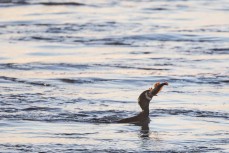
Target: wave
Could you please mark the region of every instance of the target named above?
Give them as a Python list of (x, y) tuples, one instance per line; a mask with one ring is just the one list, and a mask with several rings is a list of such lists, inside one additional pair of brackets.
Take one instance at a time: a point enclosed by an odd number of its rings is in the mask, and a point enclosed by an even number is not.
[(228, 24), (223, 24), (225, 25), (210, 25), (195, 29), (191, 30), (191, 29), (178, 30), (178, 32), (188, 32), (191, 33), (189, 32), (201, 33), (199, 32), (204, 33), (202, 32), (207, 33), (211, 32), (224, 33), (228, 33), (229, 31)]
[[(166, 42), (164, 41), (173, 42), (227, 42), (229, 39), (229, 37), (225, 36), (221, 36), (221, 37), (213, 35), (198, 34), (186, 33), (181, 31), (175, 32), (160, 33), (138, 34), (133, 34), (119, 35), (115, 34), (108, 36), (104, 32), (112, 30), (122, 27), (127, 28), (125, 24), (113, 22), (95, 23), (88, 23), (76, 24), (72, 23), (54, 24), (43, 24), (24, 22), (26, 23), (16, 22), (9, 22), (2, 25), (0, 25), (1, 29), (0, 29), (4, 34), (11, 33), (19, 33), (21, 34), (10, 38), (15, 41), (31, 41), (54, 42), (71, 43), (75, 44), (76, 43), (88, 45), (126, 46), (134, 47), (142, 45), (142, 42), (161, 41)], [(79, 32), (82, 33), (84, 31), (88, 31), (97, 32), (102, 36), (100, 37), (80, 36), (74, 35)], [(63, 3), (47, 3), (47, 5), (60, 5)], [(31, 28), (33, 30), (27, 30)], [(73, 36), (73, 32), (75, 33)]]
[(83, 6), (86, 4), (75, 2), (42, 2), (38, 3), (34, 3), (32, 4), (37, 4), (51, 6), (67, 5), (74, 6)]
[(46, 111), (50, 112), (55, 111), (60, 111), (60, 108), (56, 108), (44, 107), (39, 107), (33, 106), (35, 107), (28, 107), (20, 110), (22, 111), (26, 111), (24, 112), (31, 111)]
[(15, 63), (4, 63), (0, 64), (0, 68), (5, 69), (23, 70), (64, 70), (73, 69), (77, 69), (81, 70), (90, 68), (90, 65), (86, 64), (79, 64), (63, 63), (40, 63), (34, 62), (32, 63), (25, 63), (21, 64)]
[(114, 46), (121, 45), (130, 46), (134, 47), (139, 46), (141, 42), (152, 41), (161, 41), (166, 42), (164, 41), (179, 42), (216, 42), (221, 41), (219, 42), (224, 42), (229, 40), (229, 38), (225, 37), (223, 38), (219, 37), (195, 35), (185, 34), (174, 33), (172, 34), (152, 34), (123, 36), (115, 36), (103, 38), (98, 38), (96, 39), (88, 37), (79, 37), (71, 36), (69, 35), (65, 37), (56, 35), (56, 36), (45, 34), (42, 36), (20, 36), (17, 38), (12, 38), (12, 39), (20, 41), (38, 41), (36, 40), (47, 42), (56, 42), (79, 43), (87, 45), (110, 45)]
[[(0, 144), (0, 147), (5, 151), (12, 152), (12, 148), (18, 152), (48, 152), (52, 153), (59, 152), (85, 152), (89, 153), (100, 152), (102, 153), (107, 152), (117, 153), (122, 153), (129, 152), (127, 153), (134, 152), (140, 152), (161, 153), (173, 153), (194, 152), (225, 152), (222, 149), (215, 146), (210, 146), (203, 143), (208, 143), (212, 144), (213, 140), (209, 142), (203, 140), (200, 144), (196, 145), (193, 141), (189, 143), (194, 143), (195, 146), (189, 145), (182, 147), (181, 145), (178, 147), (173, 149), (169, 148), (160, 148), (160, 150), (158, 150), (157, 146), (156, 148), (145, 151), (141, 148), (136, 150), (136, 148), (126, 149), (127, 148), (121, 149), (116, 147), (115, 145), (110, 147), (108, 145), (105, 147), (96, 146), (90, 147), (83, 147), (80, 144), (54, 143), (41, 144), (37, 143), (32, 144), (32, 143), (21, 144), (7, 143)], [(57, 133), (56, 137), (62, 137), (73, 138), (77, 139), (81, 138), (85, 135), (87, 135), (87, 133), (86, 132), (83, 136), (79, 133), (72, 133), (72, 135), (64, 135), (64, 132), (63, 135), (58, 135)], [(227, 144), (227, 142), (228, 141), (224, 142), (220, 139), (215, 143)], [(108, 144), (112, 142), (113, 145), (113, 141), (102, 139), (104, 141)], [(96, 132), (94, 133), (88, 133), (88, 135), (94, 134), (98, 134)]]
[[(74, 112), (64, 111), (59, 108), (39, 107), (29, 107), (21, 109), (10, 107), (6, 108), (0, 108), (0, 119), (26, 120), (38, 121), (51, 122), (77, 122), (100, 123), (115, 123), (119, 120), (123, 118), (130, 117), (135, 115), (139, 112), (129, 111), (108, 110), (100, 111), (86, 111)], [(187, 116), (197, 118), (217, 118), (227, 120), (229, 119), (229, 114), (225, 112), (210, 111), (198, 110), (194, 110), (174, 109), (155, 109), (150, 112), (150, 116), (151, 118), (155, 117), (178, 116)]]
[(57, 80), (61, 80), (59, 81), (66, 83), (71, 83), (76, 84), (74, 83), (78, 84), (93, 83), (100, 82), (111, 81), (114, 79), (110, 79), (96, 78), (82, 78), (74, 79), (64, 78), (62, 78)]
[(210, 54), (229, 54), (229, 48), (215, 48), (211, 49), (207, 51), (205, 51), (205, 53)]
[[(61, 5), (66, 6), (82, 6), (86, 5), (84, 3), (72, 2), (42, 2), (41, 0), (41, 2), (25, 0), (1, 0), (0, 3), (0, 5), (4, 6), (8, 6), (10, 5), (8, 4), (15, 5), (38, 5), (53, 6), (63, 6)], [(6, 5), (7, 3), (8, 5)]]
[(229, 113), (217, 112), (209, 111), (197, 110), (193, 110), (177, 109), (154, 109), (151, 114), (152, 118), (154, 116), (173, 115), (180, 115), (193, 117), (210, 118), (216, 118), (227, 119), (225, 120), (229, 119)]
[(15, 63), (2, 63), (1, 65), (0, 63), (0, 68), (5, 69), (23, 70), (40, 70), (38, 69), (45, 70), (60, 70), (65, 69), (63, 70), (74, 69), (84, 70), (86, 69), (98, 67), (107, 67), (114, 68), (131, 69), (148, 70), (160, 70), (158, 71), (167, 70), (171, 70), (167, 68), (161, 68), (151, 67), (149, 66), (147, 67), (131, 66), (119, 64), (80, 64), (62, 63), (25, 63), (21, 64)]
[(105, 67), (112, 67), (126, 69), (131, 69), (146, 70), (156, 70), (161, 71), (166, 70), (164, 71), (169, 70), (171, 69), (166, 68), (159, 68), (149, 67), (151, 66), (145, 67), (134, 66), (119, 64), (94, 64), (97, 66), (102, 67), (100, 66)]
[(193, 76), (189, 76), (187, 77), (189, 78), (185, 78), (188, 76), (173, 77), (165, 77), (164, 79), (168, 81), (168, 82), (175, 83), (180, 83), (184, 84), (184, 83), (188, 84), (186, 83), (195, 84), (202, 84), (219, 85), (228, 84), (229, 82), (229, 81), (226, 75), (224, 76), (217, 76), (213, 77), (209, 76), (203, 77), (202, 74), (198, 74), (200, 75)]
[[(203, 84), (214, 85), (224, 85), (229, 83), (227, 76), (220, 76), (214, 77), (208, 76), (210, 77), (204, 77), (196, 75), (197, 76), (189, 76), (169, 77), (165, 76), (144, 78), (139, 77), (131, 78), (100, 78), (92, 77), (66, 78), (51, 78), (44, 80), (24, 79), (12, 77), (4, 76), (0, 76), (0, 80), (5, 81), (9, 81), (17, 83), (27, 84), (36, 86), (40, 86), (55, 87), (54, 83), (50, 83), (50, 80), (55, 81), (59, 81), (63, 83), (74, 84), (82, 84), (101, 83), (111, 83), (111, 82), (119, 84), (121, 83), (124, 84), (129, 84), (134, 82), (134, 84), (143, 83), (152, 83), (152, 79), (154, 82), (167, 81), (171, 83), (171, 84), (176, 83), (189, 85), (187, 84), (195, 84), (199, 85)], [(182, 91), (174, 91), (176, 90), (170, 92), (174, 92), (183, 93)], [(146, 70), (154, 70), (152, 69), (143, 69)]]
[(26, 84), (38, 86), (53, 86), (51, 84), (40, 81), (29, 81), (16, 78), (12, 77), (0, 76), (0, 79), (14, 82)]

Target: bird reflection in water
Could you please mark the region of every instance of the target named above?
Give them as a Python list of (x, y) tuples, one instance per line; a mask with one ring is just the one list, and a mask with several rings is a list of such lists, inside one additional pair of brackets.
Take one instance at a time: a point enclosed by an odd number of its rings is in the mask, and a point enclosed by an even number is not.
[(145, 138), (149, 138), (150, 132), (149, 127), (149, 123), (144, 123), (141, 125), (140, 136), (140, 137)]

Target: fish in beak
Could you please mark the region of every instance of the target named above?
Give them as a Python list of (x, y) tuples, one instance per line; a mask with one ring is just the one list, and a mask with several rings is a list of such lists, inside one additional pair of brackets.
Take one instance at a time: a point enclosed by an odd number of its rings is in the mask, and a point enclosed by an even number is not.
[(154, 84), (154, 89), (152, 88), (148, 89), (150, 90), (150, 94), (153, 96), (157, 96), (157, 95), (162, 89), (164, 85), (168, 85), (168, 82), (165, 82), (163, 83), (158, 82)]

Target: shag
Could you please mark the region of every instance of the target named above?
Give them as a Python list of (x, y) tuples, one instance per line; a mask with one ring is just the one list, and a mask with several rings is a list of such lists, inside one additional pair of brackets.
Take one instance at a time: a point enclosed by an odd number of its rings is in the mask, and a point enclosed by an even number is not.
[(162, 83), (158, 82), (154, 84), (154, 88), (150, 88), (147, 90), (143, 91), (140, 95), (138, 99), (138, 103), (143, 111), (138, 114), (138, 115), (131, 117), (122, 119), (117, 122), (119, 123), (139, 123), (147, 121), (149, 121), (149, 104), (153, 97), (153, 96), (157, 96), (157, 95), (162, 89), (164, 85), (168, 85), (168, 83), (166, 82)]

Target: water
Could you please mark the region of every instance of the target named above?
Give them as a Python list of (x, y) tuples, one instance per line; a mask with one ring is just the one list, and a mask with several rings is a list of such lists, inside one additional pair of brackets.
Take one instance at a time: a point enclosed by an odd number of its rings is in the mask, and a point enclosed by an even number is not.
[[(1, 152), (229, 152), (229, 112), (229, 19), (229, 4), (227, 0), (212, 1), (208, 0), (163, 0), (159, 1), (141, 0), (132, 1), (128, 0), (91, 1), (37, 0), (0, 0), (0, 7), (0, 73), (0, 148)], [(140, 93), (159, 81), (168, 81), (170, 85), (165, 87), (158, 97), (154, 97), (150, 105), (150, 114), (151, 122), (145, 126), (130, 124), (118, 124), (114, 121), (137, 114), (141, 111), (137, 103), (137, 99)]]

